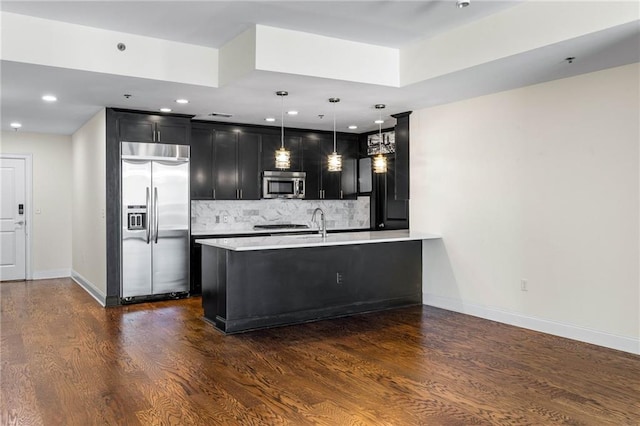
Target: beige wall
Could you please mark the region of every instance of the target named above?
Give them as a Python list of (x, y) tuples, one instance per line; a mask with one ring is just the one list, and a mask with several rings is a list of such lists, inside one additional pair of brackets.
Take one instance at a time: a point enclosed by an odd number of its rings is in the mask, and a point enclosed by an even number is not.
[[(425, 243), (424, 303), (640, 354), (639, 196), (640, 87), (638, 63), (616, 68), (417, 111), (411, 117), (411, 229), (441, 233), (443, 242)], [(521, 291), (521, 279), (527, 280), (528, 291)]]
[(69, 276), (71, 267), (71, 223), (72, 201), (71, 189), (72, 175), (71, 170), (72, 144), (69, 136), (20, 132), (2, 132), (0, 152), (4, 154), (32, 154), (32, 187), (33, 195), (31, 239), (31, 278), (36, 279)]
[(106, 229), (105, 214), (106, 192), (106, 174), (105, 170), (106, 158), (106, 116), (104, 108), (72, 135), (73, 153), (73, 229), (72, 276), (103, 304), (106, 296)]

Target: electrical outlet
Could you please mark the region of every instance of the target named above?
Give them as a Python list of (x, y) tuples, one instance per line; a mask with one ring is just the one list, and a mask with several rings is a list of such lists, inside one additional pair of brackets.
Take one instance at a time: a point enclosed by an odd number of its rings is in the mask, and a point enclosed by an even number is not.
[(336, 274), (336, 283), (338, 284), (342, 284), (343, 282), (343, 277), (342, 273), (338, 272)]
[(223, 223), (228, 223), (228, 215), (223, 215)]
[(220, 223), (220, 217), (221, 216), (217, 215), (215, 217), (215, 223)]
[(528, 281), (525, 279), (521, 279), (520, 285), (521, 289), (521, 291), (528, 291)]

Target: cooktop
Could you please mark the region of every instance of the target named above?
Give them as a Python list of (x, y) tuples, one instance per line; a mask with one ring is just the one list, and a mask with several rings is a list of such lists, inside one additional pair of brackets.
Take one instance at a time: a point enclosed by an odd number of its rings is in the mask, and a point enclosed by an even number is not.
[(308, 225), (300, 224), (264, 224), (262, 225), (254, 225), (253, 228), (256, 229), (309, 229)]

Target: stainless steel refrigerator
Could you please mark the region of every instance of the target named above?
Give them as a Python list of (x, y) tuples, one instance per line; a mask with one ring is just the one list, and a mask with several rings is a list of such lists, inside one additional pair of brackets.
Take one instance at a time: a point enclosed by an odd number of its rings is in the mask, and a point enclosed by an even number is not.
[(121, 298), (124, 303), (144, 299), (186, 295), (189, 290), (189, 255), (190, 221), (189, 172), (189, 146), (151, 143), (122, 142), (121, 149), (122, 173), (122, 221)]

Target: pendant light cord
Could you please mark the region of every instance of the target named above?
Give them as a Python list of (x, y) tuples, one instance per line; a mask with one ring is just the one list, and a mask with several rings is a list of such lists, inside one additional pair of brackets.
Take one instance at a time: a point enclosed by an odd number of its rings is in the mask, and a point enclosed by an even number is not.
[(281, 95), (281, 148), (284, 149), (284, 97), (285, 96)]
[(335, 153), (337, 152), (336, 147), (336, 102), (334, 102), (333, 113), (333, 148), (334, 148), (333, 152)]
[(379, 150), (379, 154), (382, 154), (382, 136), (381, 127), (382, 123), (381, 114), (381, 110), (379, 110)]

